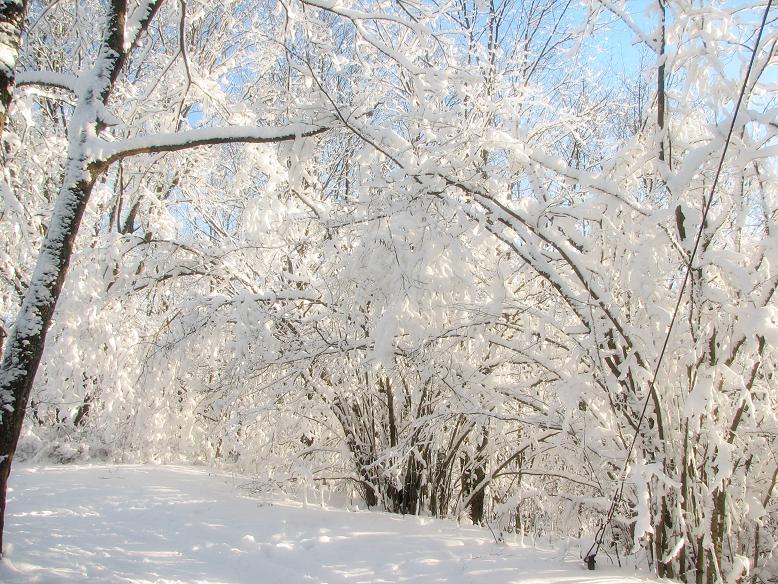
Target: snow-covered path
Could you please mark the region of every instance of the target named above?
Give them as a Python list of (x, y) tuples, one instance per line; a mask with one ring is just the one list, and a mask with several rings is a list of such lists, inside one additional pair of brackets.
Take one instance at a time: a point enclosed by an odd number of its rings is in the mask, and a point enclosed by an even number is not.
[(495, 544), (487, 530), (456, 526), (453, 522), (369, 512), (353, 512), (251, 498), (242, 493), (228, 477), (211, 475), (205, 470), (181, 467), (123, 466), (68, 466), (41, 468), (17, 467), (12, 475), (6, 529), (7, 558), (0, 562), (0, 581), (7, 583), (117, 582), (126, 583), (249, 583), (270, 584), (407, 582), (421, 584), (442, 583), (495, 584), (636, 584), (656, 581), (612, 568), (587, 572), (571, 551), (567, 560), (561, 558), (559, 550), (543, 551), (526, 547)]

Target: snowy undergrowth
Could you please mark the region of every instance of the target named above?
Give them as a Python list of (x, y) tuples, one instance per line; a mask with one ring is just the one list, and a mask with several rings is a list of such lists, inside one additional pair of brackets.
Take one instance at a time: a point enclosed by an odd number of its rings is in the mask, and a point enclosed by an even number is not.
[(164, 466), (82, 466), (18, 467), (12, 476), (6, 524), (6, 556), (0, 565), (0, 581), (10, 583), (123, 582), (142, 583), (350, 583), (413, 582), (417, 583), (630, 584), (657, 582), (651, 577), (616, 568), (606, 568), (591, 572), (583, 569), (576, 546), (547, 548), (495, 543), (487, 529), (458, 526), (452, 521), (304, 505), (272, 496), (252, 497), (242, 487), (242, 479), (197, 468)]

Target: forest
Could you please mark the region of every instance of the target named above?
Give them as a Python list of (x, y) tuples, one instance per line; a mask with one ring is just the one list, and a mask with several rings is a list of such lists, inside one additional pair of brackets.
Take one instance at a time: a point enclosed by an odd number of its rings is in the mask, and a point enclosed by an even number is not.
[(778, 582), (778, 163), (778, 12), (768, 0), (3, 0), (0, 4), (0, 341), (0, 517), (4, 513), (7, 481), (19, 461), (169, 462), (237, 469), (268, 487), (311, 498), (345, 497), (391, 513), (454, 518), (520, 536), (596, 537), (597, 550), (615, 562), (635, 556), (659, 576), (698, 584)]

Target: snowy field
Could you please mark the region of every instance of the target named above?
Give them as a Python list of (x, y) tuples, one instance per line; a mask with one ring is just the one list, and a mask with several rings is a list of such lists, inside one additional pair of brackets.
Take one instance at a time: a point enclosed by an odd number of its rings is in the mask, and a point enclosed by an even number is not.
[(9, 583), (115, 582), (120, 583), (385, 583), (389, 582), (495, 584), (635, 584), (657, 581), (613, 568), (588, 572), (577, 558), (578, 548), (537, 549), (513, 544), (497, 545), (488, 530), (457, 526), (454, 522), (381, 513), (338, 510), (247, 496), (230, 477), (184, 467), (115, 466), (70, 466), (41, 468), (17, 467), (11, 479), (6, 530), (7, 557), (0, 564), (0, 582)]

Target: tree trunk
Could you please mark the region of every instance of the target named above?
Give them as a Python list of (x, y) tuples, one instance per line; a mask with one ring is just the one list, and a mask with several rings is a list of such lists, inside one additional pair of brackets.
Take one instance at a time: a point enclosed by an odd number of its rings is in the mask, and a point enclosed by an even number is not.
[(475, 491), (470, 494), (470, 516), (473, 523), (477, 525), (483, 525), (485, 506), (485, 496), (487, 469), (486, 470), (487, 459), (485, 452), (488, 445), (488, 428), (484, 428), (481, 441), (472, 464), (473, 466), (472, 471), (468, 473), (471, 487)]
[(483, 525), (485, 506), (485, 486), (483, 483), (486, 477), (484, 462), (480, 460), (473, 473), (474, 484), (478, 485), (476, 493), (472, 496), (470, 504), (470, 517), (474, 525)]
[(0, 65), (0, 140), (7, 121), (9, 108), (12, 100), (15, 83), (15, 71), (21, 40), (21, 33), (27, 9), (27, 0), (0, 0), (0, 49), (3, 53), (3, 61)]
[(660, 20), (659, 56), (658, 54), (659, 64), (657, 71), (657, 122), (660, 134), (659, 155), (659, 160), (664, 162), (666, 158), (665, 145), (665, 140), (666, 134), (665, 129), (666, 115), (665, 111), (666, 103), (665, 55), (666, 39), (666, 7), (665, 0), (659, 0)]
[(671, 557), (667, 562), (663, 561), (670, 551), (671, 542), (670, 537), (673, 532), (673, 527), (672, 518), (668, 504), (667, 494), (662, 493), (659, 498), (659, 520), (656, 528), (655, 545), (655, 551), (657, 566), (657, 575), (661, 578), (671, 579), (675, 576), (673, 568), (673, 560)]
[(713, 499), (713, 509), (711, 510), (710, 531), (710, 546), (708, 550), (707, 581), (711, 584), (717, 580), (721, 572), (721, 561), (723, 556), (724, 542), (726, 523), (726, 487), (723, 485), (716, 490)]

